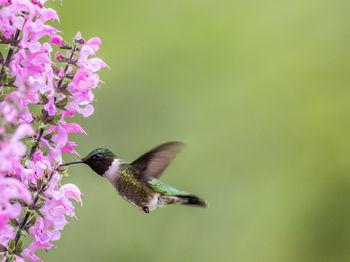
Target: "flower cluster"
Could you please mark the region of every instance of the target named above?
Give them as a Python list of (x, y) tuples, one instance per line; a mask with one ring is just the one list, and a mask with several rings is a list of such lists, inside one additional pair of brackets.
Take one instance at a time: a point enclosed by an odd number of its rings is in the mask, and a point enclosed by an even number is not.
[[(66, 216), (75, 217), (72, 199), (82, 204), (80, 189), (72, 184), (62, 184), (61, 180), (66, 171), (58, 166), (62, 161), (62, 152), (75, 153), (76, 144), (67, 137), (71, 133), (86, 133), (77, 123), (67, 123), (67, 118), (71, 118), (78, 113), (88, 118), (94, 111), (91, 103), (94, 99), (93, 91), (101, 82), (96, 72), (107, 66), (100, 58), (94, 57), (101, 43), (100, 39), (95, 37), (87, 41), (78, 32), (71, 45), (59, 35), (60, 31), (46, 23), (50, 20), (60, 21), (55, 10), (44, 6), (46, 0), (0, 0), (0, 44), (7, 46), (5, 56), (0, 52), (0, 256), (3, 256), (3, 261), (25, 261), (23, 260), (42, 261), (34, 254), (37, 249), (49, 249), (55, 245), (51, 242), (60, 239), (61, 231), (67, 223)], [(25, 247), (22, 235), (30, 235), (31, 243)]]

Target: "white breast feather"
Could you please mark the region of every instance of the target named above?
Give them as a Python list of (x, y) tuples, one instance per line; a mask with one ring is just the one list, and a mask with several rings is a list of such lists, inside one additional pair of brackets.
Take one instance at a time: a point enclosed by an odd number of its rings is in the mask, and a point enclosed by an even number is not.
[(113, 186), (115, 186), (117, 178), (119, 174), (120, 167), (120, 163), (119, 159), (115, 159), (112, 163), (110, 167), (103, 175), (103, 176), (111, 182)]

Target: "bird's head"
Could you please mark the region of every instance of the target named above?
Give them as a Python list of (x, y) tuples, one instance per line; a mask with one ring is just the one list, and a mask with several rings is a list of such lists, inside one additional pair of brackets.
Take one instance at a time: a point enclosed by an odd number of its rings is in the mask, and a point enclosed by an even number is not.
[(59, 165), (61, 166), (65, 166), (73, 164), (83, 163), (89, 165), (97, 174), (102, 175), (107, 171), (116, 157), (116, 155), (108, 149), (104, 148), (97, 148), (89, 153), (87, 156), (80, 160)]

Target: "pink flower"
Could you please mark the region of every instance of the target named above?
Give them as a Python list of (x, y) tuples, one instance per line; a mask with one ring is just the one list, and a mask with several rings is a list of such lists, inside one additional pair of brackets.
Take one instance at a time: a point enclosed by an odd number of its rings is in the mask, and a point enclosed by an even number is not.
[[(41, 22), (45, 23), (49, 20), (57, 20), (59, 23), (60, 21), (56, 11), (54, 9), (50, 8), (44, 8), (46, 9), (42, 10), (40, 18)], [(40, 3), (39, 1), (38, 3)]]
[[(68, 123), (68, 124), (64, 122), (62, 125), (59, 126), (63, 127), (68, 134), (71, 133), (84, 133), (86, 136), (87, 134), (78, 124), (74, 123)], [(51, 133), (57, 130), (58, 126), (53, 126), (49, 129), (48, 133)]]
[(33, 241), (22, 253), (24, 258), (33, 261), (38, 262), (42, 262), (42, 260), (35, 255), (35, 252), (40, 249), (49, 249), (53, 247), (54, 245), (49, 242), (47, 242), (43, 244), (38, 241)]
[(4, 175), (5, 174), (11, 174), (16, 173), (16, 171), (20, 165), (20, 159), (26, 152), (26, 146), (20, 141), (24, 136), (28, 136), (33, 134), (33, 130), (31, 126), (27, 124), (22, 124), (24, 125), (19, 126), (9, 141), (2, 141), (0, 144), (0, 174)]
[(88, 117), (93, 114), (94, 110), (93, 106), (90, 104), (88, 105), (87, 105), (84, 107), (77, 107), (77, 112), (81, 114), (85, 117)]
[(0, 0), (0, 5), (6, 5), (11, 4), (12, 1), (10, 0)]
[(6, 227), (10, 218), (10, 214), (8, 212), (0, 211), (0, 232)]
[(44, 244), (50, 241), (58, 240), (60, 237), (60, 232), (57, 230), (52, 230), (48, 228), (52, 225), (49, 223), (45, 223), (45, 222), (42, 217), (38, 217), (33, 227), (30, 228), (30, 232), (33, 237), (34, 235), (35, 240), (41, 243), (42, 244)]
[(12, 141), (16, 141), (22, 139), (23, 137), (32, 135), (34, 132), (33, 133), (33, 129), (30, 125), (26, 124), (18, 127), (14, 134), (12, 138)]
[(79, 189), (76, 185), (72, 184), (65, 184), (59, 189), (62, 190), (64, 192), (64, 196), (67, 198), (71, 198), (78, 202), (82, 205), (81, 194), (80, 190)]
[(50, 42), (51, 43), (57, 45), (61, 47), (63, 42), (63, 41), (62, 37), (61, 37), (57, 35), (53, 35), (52, 37), (51, 35)]
[(105, 64), (103, 60), (99, 58), (95, 58), (85, 59), (82, 57), (81, 56), (77, 63), (78, 66), (81, 67), (89, 69), (92, 72), (96, 72), (102, 69), (102, 68), (109, 67), (107, 64)]
[(61, 149), (62, 152), (66, 152), (71, 154), (75, 154), (79, 156), (81, 156), (73, 149), (78, 146), (75, 142), (71, 141), (68, 141), (66, 145)]
[(54, 101), (54, 97), (55, 96), (51, 95), (48, 102), (44, 107), (44, 108), (48, 113), (49, 116), (51, 116), (55, 115), (57, 111), (56, 108)]
[(18, 114), (18, 110), (13, 106), (11, 106), (7, 101), (3, 101), (5, 102), (0, 103), (0, 110), (3, 116), (3, 119), (8, 123), (15, 123), (17, 119)]
[(26, 177), (21, 179), (24, 180), (28, 180), (36, 184), (39, 178), (43, 179), (46, 171), (47, 172), (51, 173), (53, 171), (52, 164), (49, 158), (43, 154), (42, 150), (38, 149), (34, 154), (33, 157), (33, 161), (27, 160), (26, 162), (27, 170), (26, 168), (24, 172), (26, 172)]
[(88, 69), (92, 72), (96, 72), (103, 68), (108, 67), (108, 65), (104, 63), (102, 59), (98, 58), (92, 58), (88, 59), (89, 56), (94, 55), (99, 48), (100, 43), (101, 45), (101, 41), (99, 38), (95, 37), (89, 40), (86, 45), (83, 46), (81, 50), (79, 59), (78, 60), (77, 64), (80, 68), (84, 68)]
[(94, 52), (98, 51), (99, 47), (100, 46), (102, 41), (101, 40), (101, 39), (97, 37), (95, 37), (91, 38), (89, 41), (88, 39), (87, 45), (91, 47), (92, 48)]
[(9, 200), (16, 199), (21, 199), (28, 203), (32, 200), (31, 195), (29, 191), (19, 180), (12, 178), (0, 178), (0, 232), (7, 227), (8, 220), (11, 218), (14, 218), (20, 215), (22, 209), (19, 204), (12, 204)]
[(77, 89), (79, 89), (79, 91), (88, 91), (83, 89), (85, 89), (96, 88), (100, 80), (97, 74), (95, 74), (90, 70), (88, 69), (82, 68), (78, 70), (77, 70), (76, 74), (75, 74), (72, 82)]
[(19, 180), (11, 178), (3, 178), (1, 179), (0, 180), (0, 191), (1, 195), (0, 202), (3, 206), (7, 204), (5, 203), (11, 199), (21, 199), (28, 203), (32, 200), (31, 194), (30, 193)]

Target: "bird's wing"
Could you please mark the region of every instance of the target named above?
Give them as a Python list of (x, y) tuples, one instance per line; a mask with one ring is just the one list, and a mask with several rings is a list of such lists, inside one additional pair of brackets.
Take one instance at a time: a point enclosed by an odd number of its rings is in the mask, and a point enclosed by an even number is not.
[(131, 163), (131, 166), (137, 169), (137, 179), (143, 182), (145, 182), (152, 178), (158, 178), (167, 167), (170, 163), (181, 150), (183, 148), (184, 144), (180, 142), (168, 142), (158, 146), (150, 151), (146, 153)]

